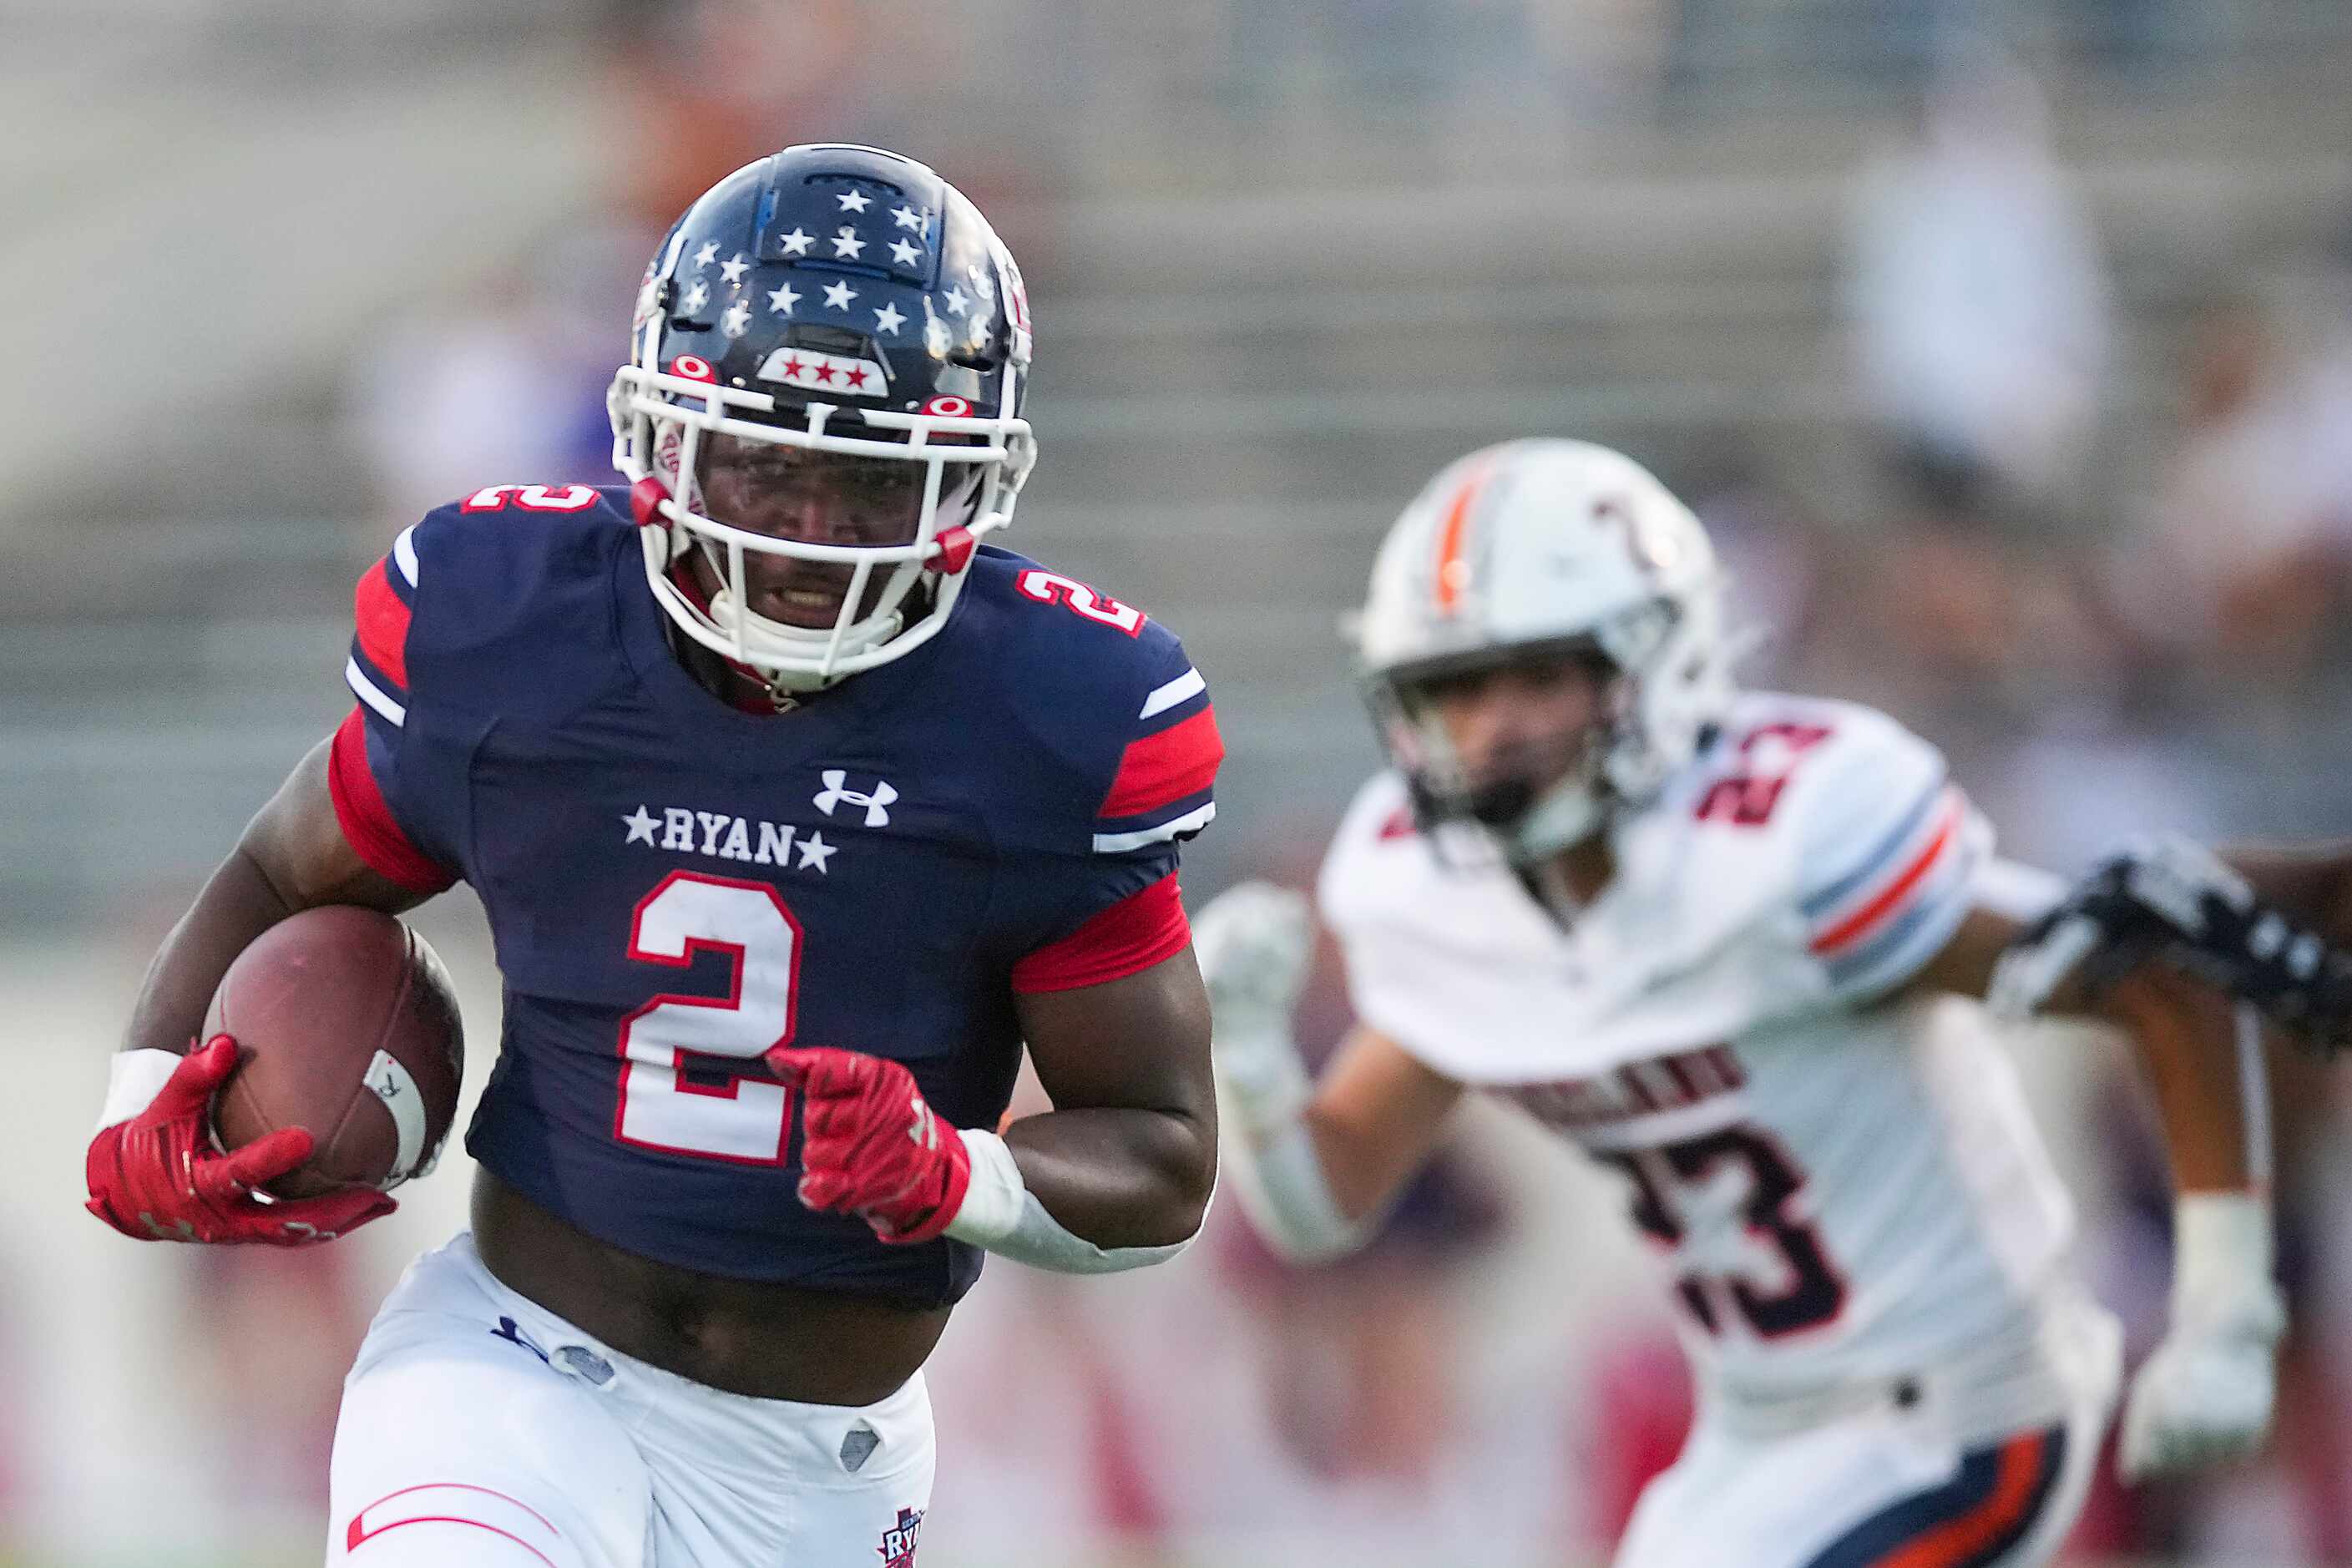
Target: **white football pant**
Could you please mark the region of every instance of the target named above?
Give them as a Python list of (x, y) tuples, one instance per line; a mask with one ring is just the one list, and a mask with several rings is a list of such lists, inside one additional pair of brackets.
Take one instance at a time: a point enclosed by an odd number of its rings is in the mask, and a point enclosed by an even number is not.
[(935, 1468), (932, 1417), (921, 1374), (879, 1403), (857, 1408), (758, 1399), (709, 1388), (615, 1352), (498, 1282), (482, 1264), (468, 1234), (415, 1260), (375, 1318), (347, 1381), (332, 1453), (328, 1568), (737, 1568), (783, 1563), (793, 1568), (904, 1568), (911, 1563)]
[(2053, 1560), (2080, 1511), (2115, 1405), (2120, 1378), (2120, 1329), (2104, 1310), (2091, 1307), (2081, 1316), (2066, 1363), (2054, 1369), (2066, 1386), (2063, 1413), (1989, 1434), (1950, 1418), (1969, 1391), (1939, 1388), (1935, 1373), (1885, 1382), (1882, 1394), (1829, 1417), (1774, 1432), (1703, 1398), (1696, 1427), (1676, 1462), (1644, 1489), (1613, 1568), (2039, 1568)]

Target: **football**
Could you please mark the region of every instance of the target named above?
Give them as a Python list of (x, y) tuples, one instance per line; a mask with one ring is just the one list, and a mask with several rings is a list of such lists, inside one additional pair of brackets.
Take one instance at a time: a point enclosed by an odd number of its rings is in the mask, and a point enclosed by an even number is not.
[(214, 1100), (213, 1133), (222, 1151), (233, 1151), (277, 1129), (299, 1126), (310, 1131), (316, 1143), (310, 1161), (269, 1187), (278, 1196), (306, 1197), (356, 1187), (388, 1189), (431, 1168), (454, 1121), (462, 1074), (463, 1048), (460, 1014), (445, 967), (426, 942), (396, 917), (354, 906), (323, 906), (298, 913), (272, 928), (241, 952), (224, 976), (208, 1007), (202, 1039), (226, 1033), (238, 1043), (240, 1064)]

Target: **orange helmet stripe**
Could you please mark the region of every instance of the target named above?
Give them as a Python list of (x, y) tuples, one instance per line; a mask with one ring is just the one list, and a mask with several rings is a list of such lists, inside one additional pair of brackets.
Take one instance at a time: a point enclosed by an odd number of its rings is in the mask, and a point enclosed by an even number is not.
[(1466, 525), (1487, 478), (1488, 465), (1482, 462), (1462, 483), (1446, 510), (1441, 531), (1435, 577), (1435, 600), (1439, 610), (1454, 611), (1472, 574), (1463, 552)]

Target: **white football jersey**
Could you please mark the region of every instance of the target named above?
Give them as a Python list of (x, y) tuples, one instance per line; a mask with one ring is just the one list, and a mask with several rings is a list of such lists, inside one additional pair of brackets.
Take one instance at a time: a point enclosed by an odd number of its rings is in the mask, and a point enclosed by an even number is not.
[(1652, 805), (1614, 826), (1615, 880), (1563, 931), (1492, 854), (1414, 831), (1400, 778), (1376, 777), (1349, 809), (1321, 875), (1320, 904), (1344, 946), (1353, 1002), (1363, 1019), (1443, 1075), (1511, 1099), (1631, 1181), (1634, 1222), (1666, 1254), (1702, 1386), (1748, 1401), (1790, 1401), (1870, 1379), (1968, 1364), (1996, 1383), (2029, 1361), (2074, 1224), (2012, 1071), (1980, 1010), (1958, 1001), (1888, 1000), (1958, 929), (1992, 837), (1929, 745), (1879, 712), (1840, 702), (1747, 693), (1722, 731)]

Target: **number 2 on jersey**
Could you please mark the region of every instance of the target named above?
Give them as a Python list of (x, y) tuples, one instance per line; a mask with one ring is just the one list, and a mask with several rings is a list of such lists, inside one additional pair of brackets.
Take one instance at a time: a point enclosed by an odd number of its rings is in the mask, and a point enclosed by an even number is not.
[(704, 950), (731, 954), (730, 991), (726, 999), (658, 995), (624, 1019), (618, 1042), (622, 1063), (614, 1134), (625, 1143), (751, 1164), (783, 1164), (791, 1121), (791, 1091), (770, 1079), (730, 1075), (722, 1085), (709, 1088), (688, 1080), (685, 1070), (688, 1055), (751, 1061), (793, 1038), (801, 937), (798, 922), (771, 886), (681, 870), (665, 879), (635, 909), (627, 955), (641, 962), (685, 969)]
[(1776, 1140), (1748, 1126), (1734, 1127), (1653, 1149), (1601, 1152), (1599, 1156), (1625, 1173), (1633, 1183), (1633, 1218), (1644, 1233), (1667, 1247), (1680, 1247), (1686, 1229), (1674, 1205), (1671, 1188), (1706, 1182), (1726, 1160), (1746, 1164), (1750, 1184), (1738, 1215), (1749, 1233), (1770, 1240), (1781, 1255), (1787, 1283), (1769, 1293), (1741, 1274), (1685, 1273), (1677, 1282), (1678, 1293), (1690, 1312), (1711, 1335), (1724, 1329), (1717, 1301), (1727, 1294), (1759, 1337), (1769, 1339), (1819, 1327), (1834, 1320), (1843, 1309), (1846, 1288), (1813, 1226), (1791, 1211), (1791, 1202), (1805, 1185), (1805, 1178)]

